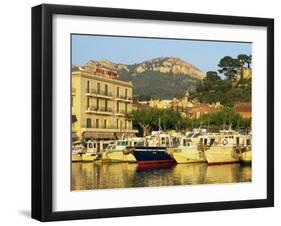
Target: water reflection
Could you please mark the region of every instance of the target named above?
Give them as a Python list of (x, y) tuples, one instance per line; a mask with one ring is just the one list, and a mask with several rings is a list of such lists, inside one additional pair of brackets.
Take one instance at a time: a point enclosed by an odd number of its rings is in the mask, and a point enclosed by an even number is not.
[(230, 164), (209, 166), (205, 163), (166, 165), (160, 166), (156, 168), (155, 167), (139, 168), (137, 164), (127, 163), (101, 163), (97, 164), (89, 163), (72, 163), (72, 190), (77, 190), (109, 188), (145, 187), (149, 187), (175, 185), (200, 184), (226, 183), (245, 182), (251, 181), (251, 166), (238, 164)]

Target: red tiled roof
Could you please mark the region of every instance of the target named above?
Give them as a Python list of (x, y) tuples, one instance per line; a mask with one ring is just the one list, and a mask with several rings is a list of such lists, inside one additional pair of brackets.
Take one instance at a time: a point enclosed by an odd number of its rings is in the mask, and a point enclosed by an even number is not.
[(252, 111), (252, 107), (251, 103), (239, 103), (234, 105), (234, 110), (237, 112), (250, 112)]

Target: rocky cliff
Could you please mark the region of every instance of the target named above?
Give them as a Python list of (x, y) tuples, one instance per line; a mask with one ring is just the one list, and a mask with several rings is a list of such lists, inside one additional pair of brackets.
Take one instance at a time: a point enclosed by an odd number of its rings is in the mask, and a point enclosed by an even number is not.
[(123, 71), (126, 71), (132, 74), (132, 76), (137, 76), (149, 71), (154, 72), (159, 72), (164, 74), (183, 75), (189, 76), (194, 78), (202, 80), (205, 76), (205, 72), (204, 72), (197, 68), (193, 65), (179, 58), (173, 57), (161, 57), (149, 60), (148, 60), (141, 63), (129, 65), (123, 64), (114, 63), (110, 61), (106, 60), (97, 61), (93, 60), (90, 61), (83, 66), (88, 71), (95, 70), (96, 67), (100, 67), (116, 71), (120, 73)]
[[(96, 61), (92, 60), (80, 67), (84, 70), (91, 72), (95, 72), (97, 68), (104, 68), (118, 72), (120, 76), (119, 79), (133, 82), (134, 86), (134, 90), (133, 91), (135, 95), (144, 95), (162, 99), (167, 98), (171, 98), (178, 95), (183, 95), (186, 91), (194, 88), (197, 81), (205, 78), (206, 74), (195, 66), (177, 57), (159, 57), (139, 63), (130, 65), (116, 63), (106, 60)], [(77, 66), (73, 66), (74, 70), (78, 68)]]

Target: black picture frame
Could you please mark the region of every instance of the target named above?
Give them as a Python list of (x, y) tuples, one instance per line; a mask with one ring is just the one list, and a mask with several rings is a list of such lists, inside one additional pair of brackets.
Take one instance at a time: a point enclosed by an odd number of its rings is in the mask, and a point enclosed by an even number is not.
[[(43, 4), (32, 8), (32, 218), (42, 221), (71, 220), (75, 219), (98, 218), (130, 216), (187, 212), (236, 209), (266, 207), (270, 207), (274, 206), (274, 19), (245, 17), (195, 14), (171, 12), (151, 11), (124, 9), (75, 6), (55, 5)], [(52, 209), (53, 196), (52, 191), (52, 123), (52, 100), (53, 96), (52, 91), (52, 19), (55, 14), (89, 16), (119, 18), (138, 19), (187, 22), (205, 23), (229, 25), (242, 25), (263, 27), (267, 27), (267, 132), (267, 198), (254, 200), (240, 201), (211, 202), (207, 203), (183, 204), (176, 204), (153, 206), (83, 210), (79, 210), (55, 212)]]

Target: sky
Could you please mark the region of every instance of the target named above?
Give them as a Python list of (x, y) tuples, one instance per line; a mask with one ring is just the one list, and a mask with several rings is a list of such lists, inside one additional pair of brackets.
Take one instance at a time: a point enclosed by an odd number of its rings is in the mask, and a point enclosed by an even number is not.
[(220, 59), (225, 56), (237, 57), (240, 54), (251, 54), (252, 44), (248, 43), (212, 41), (186, 40), (164, 39), (138, 38), (130, 37), (106, 36), (84, 35), (72, 35), (72, 64), (81, 66), (91, 60), (108, 60), (114, 63), (131, 64), (138, 63), (158, 57), (177, 57), (181, 58), (187, 62), (192, 64), (203, 71), (217, 71), (217, 65)]

